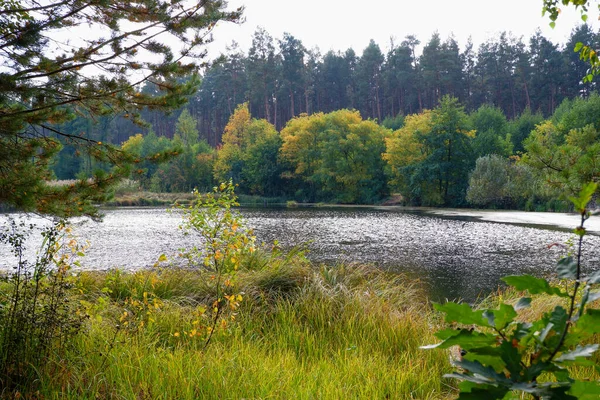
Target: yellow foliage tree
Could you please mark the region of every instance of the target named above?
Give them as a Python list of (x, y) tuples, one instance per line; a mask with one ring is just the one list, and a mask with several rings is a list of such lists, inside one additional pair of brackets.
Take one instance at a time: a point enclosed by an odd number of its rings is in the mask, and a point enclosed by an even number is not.
[(405, 176), (402, 172), (402, 168), (422, 161), (427, 157), (426, 148), (423, 143), (418, 134), (424, 135), (430, 132), (433, 124), (431, 110), (426, 110), (421, 113), (406, 116), (404, 126), (400, 129), (395, 131), (391, 137), (385, 138), (386, 150), (382, 157), (388, 164), (391, 176), (390, 183), (394, 189), (402, 188), (405, 183)]
[(305, 196), (311, 200), (322, 200), (346, 203), (370, 203), (384, 196), (387, 188), (383, 174), (383, 162), (380, 155), (385, 149), (384, 139), (390, 131), (374, 122), (362, 120), (359, 111), (339, 110), (328, 114), (318, 113), (310, 116), (304, 115), (290, 121), (281, 132), (282, 140), (281, 157), (292, 167), (291, 176), (300, 181)]

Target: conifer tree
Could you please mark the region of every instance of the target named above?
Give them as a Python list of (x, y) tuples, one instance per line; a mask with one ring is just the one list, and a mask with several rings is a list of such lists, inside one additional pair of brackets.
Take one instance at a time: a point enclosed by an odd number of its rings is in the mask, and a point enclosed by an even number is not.
[[(102, 200), (111, 186), (128, 173), (131, 165), (142, 161), (115, 147), (79, 134), (61, 132), (58, 126), (79, 116), (92, 120), (113, 115), (123, 115), (137, 123), (143, 123), (139, 117), (140, 109), (169, 110), (181, 107), (189, 95), (193, 94), (200, 80), (194, 76), (205, 53), (203, 46), (211, 40), (211, 31), (218, 21), (238, 21), (243, 10), (227, 11), (223, 0), (136, 0), (132, 1), (78, 0), (46, 2), (31, 0), (1, 0), (0, 5), (0, 153), (0, 202), (22, 210), (61, 215), (96, 214), (91, 202)], [(112, 167), (108, 172), (98, 172), (76, 184), (62, 187), (51, 186), (46, 183), (51, 177), (48, 165), (61, 146), (59, 140), (74, 145), (78, 151)], [(146, 93), (140, 87), (149, 82), (158, 88), (157, 93)], [(169, 154), (153, 154), (152, 159), (159, 160)]]

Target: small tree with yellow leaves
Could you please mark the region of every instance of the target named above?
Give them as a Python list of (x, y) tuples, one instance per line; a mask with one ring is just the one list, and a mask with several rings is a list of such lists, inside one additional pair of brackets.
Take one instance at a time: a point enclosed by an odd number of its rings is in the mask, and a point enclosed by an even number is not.
[(245, 256), (255, 251), (255, 238), (251, 229), (246, 226), (243, 217), (232, 208), (238, 206), (233, 183), (229, 181), (214, 188), (212, 193), (202, 195), (194, 189), (195, 200), (187, 207), (181, 207), (184, 213), (184, 223), (180, 226), (186, 234), (196, 234), (202, 242), (200, 246), (195, 246), (191, 249), (181, 252), (182, 256), (187, 259), (190, 265), (208, 272), (210, 281), (214, 283), (215, 297), (207, 308), (200, 307), (200, 318), (208, 315), (210, 323), (205, 326), (198, 326), (193, 328), (191, 333), (195, 336), (206, 337), (205, 345), (209, 344), (216, 327), (226, 328), (229, 321), (234, 319), (234, 314), (226, 315), (225, 310), (235, 311), (242, 299), (242, 293), (235, 293), (234, 282), (236, 271), (241, 267), (241, 263)]
[(74, 265), (79, 265), (78, 258), (83, 256), (84, 246), (79, 245), (63, 222), (58, 222), (42, 231), (43, 242), (33, 263), (27, 259), (26, 242), (35, 227), (13, 221), (4, 229), (0, 230), (0, 244), (11, 246), (16, 261), (12, 272), (2, 277), (3, 282), (0, 292), (0, 386), (8, 393), (26, 393), (35, 391), (38, 376), (48, 365), (48, 359), (52, 357), (60, 359), (64, 356), (63, 350), (80, 331), (85, 314), (81, 312), (77, 298), (73, 293), (73, 279), (70, 268)]

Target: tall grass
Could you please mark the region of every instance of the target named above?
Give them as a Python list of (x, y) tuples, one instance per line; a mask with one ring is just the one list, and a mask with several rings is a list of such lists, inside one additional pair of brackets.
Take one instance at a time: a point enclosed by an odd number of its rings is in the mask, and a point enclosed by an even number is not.
[[(212, 294), (203, 272), (180, 269), (167, 269), (128, 273), (85, 273), (80, 276), (78, 288), (90, 314), (87, 334), (78, 337), (69, 359), (76, 361), (64, 368), (57, 364), (53, 374), (42, 376), (42, 395), (49, 398), (199, 399), (286, 398), (312, 399), (367, 398), (434, 399), (450, 398), (455, 391), (440, 377), (450, 369), (448, 355), (442, 352), (424, 352), (417, 347), (435, 340), (432, 334), (438, 326), (419, 285), (368, 266), (313, 267), (299, 253), (292, 256), (274, 252), (256, 252), (247, 263), (249, 267), (239, 273), (236, 284), (244, 298), (229, 327), (218, 332), (205, 350), (202, 341), (190, 336), (196, 308)], [(161, 301), (160, 306), (151, 311), (153, 322), (132, 330), (122, 324), (123, 300), (150, 291)]]

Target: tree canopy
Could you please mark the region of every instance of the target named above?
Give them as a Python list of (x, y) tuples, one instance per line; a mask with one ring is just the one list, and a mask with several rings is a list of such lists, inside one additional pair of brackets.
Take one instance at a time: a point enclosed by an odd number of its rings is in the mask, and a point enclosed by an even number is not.
[[(75, 132), (63, 132), (59, 126), (79, 116), (94, 121), (102, 117), (122, 115), (139, 124), (144, 124), (139, 115), (141, 109), (171, 110), (182, 106), (188, 96), (194, 93), (199, 81), (195, 74), (204, 55), (203, 46), (211, 40), (211, 32), (217, 21), (238, 21), (243, 10), (227, 11), (223, 0), (186, 1), (182, 0), (139, 0), (131, 1), (77, 0), (40, 3), (33, 0), (5, 0), (0, 2), (0, 135), (0, 202), (23, 210), (62, 215), (95, 214), (90, 202), (102, 199), (108, 187), (127, 174), (137, 159), (118, 148)], [(108, 167), (70, 186), (50, 186), (45, 182), (52, 177), (47, 165), (61, 147), (59, 139)], [(157, 89), (153, 92), (143, 91), (141, 84), (150, 83)], [(73, 37), (73, 32), (80, 32), (81, 38)], [(154, 154), (154, 159), (165, 157)], [(168, 43), (177, 43), (177, 48)]]

